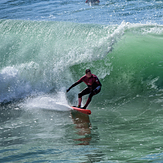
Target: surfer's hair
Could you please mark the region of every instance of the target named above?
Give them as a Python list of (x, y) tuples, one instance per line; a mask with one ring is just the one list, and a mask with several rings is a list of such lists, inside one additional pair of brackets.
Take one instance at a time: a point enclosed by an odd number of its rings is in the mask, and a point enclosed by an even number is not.
[(88, 72), (92, 72), (91, 71), (90, 69), (86, 69), (85, 72), (86, 75)]

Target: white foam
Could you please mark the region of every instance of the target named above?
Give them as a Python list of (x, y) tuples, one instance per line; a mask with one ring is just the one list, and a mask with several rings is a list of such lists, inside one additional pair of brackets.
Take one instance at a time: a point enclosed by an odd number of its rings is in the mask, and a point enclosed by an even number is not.
[(49, 110), (64, 111), (68, 111), (72, 108), (68, 105), (68, 103), (66, 99), (65, 93), (63, 92), (58, 92), (58, 94), (56, 95), (42, 95), (35, 97), (26, 99), (23, 103), (19, 104), (19, 107), (27, 109), (45, 109)]
[(20, 78), (18, 69), (14, 67), (8, 66), (1, 70), (0, 75), (0, 102), (9, 101), (14, 99), (14, 100), (24, 96), (24, 95), (29, 93), (31, 89), (30, 83)]

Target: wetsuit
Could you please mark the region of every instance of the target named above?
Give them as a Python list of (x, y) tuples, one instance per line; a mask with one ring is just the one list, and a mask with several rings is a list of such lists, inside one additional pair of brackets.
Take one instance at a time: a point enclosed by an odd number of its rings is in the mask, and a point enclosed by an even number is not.
[(85, 106), (83, 107), (85, 108), (87, 107), (91, 100), (94, 95), (99, 93), (101, 90), (101, 86), (102, 86), (99, 80), (96, 75), (92, 74), (90, 78), (86, 78), (88, 77), (85, 75), (82, 77), (70, 87), (67, 91), (69, 91), (69, 90), (82, 82), (84, 82), (87, 86), (87, 88), (86, 88), (78, 94), (78, 98), (80, 98), (85, 95), (88, 94), (89, 94), (89, 97)]

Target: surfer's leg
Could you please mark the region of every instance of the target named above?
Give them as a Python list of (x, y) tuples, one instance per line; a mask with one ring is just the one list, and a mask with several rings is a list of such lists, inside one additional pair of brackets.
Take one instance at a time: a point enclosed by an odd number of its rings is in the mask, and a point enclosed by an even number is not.
[(85, 105), (84, 105), (83, 109), (86, 109), (89, 104), (90, 103), (92, 98), (94, 94), (92, 91), (89, 96)]
[(97, 94), (101, 91), (101, 89), (95, 92), (93, 90), (89, 95), (89, 96), (85, 105), (83, 108), (84, 109), (86, 109), (89, 104), (91, 101), (93, 96)]
[(78, 98), (78, 108), (80, 108), (81, 107), (82, 97), (80, 98)]
[(92, 100), (88, 97), (87, 101), (83, 108), (84, 109), (86, 109), (89, 104), (91, 101)]
[(78, 94), (78, 107), (81, 107), (82, 97), (83, 96), (90, 93), (90, 89), (88, 87), (86, 88)]

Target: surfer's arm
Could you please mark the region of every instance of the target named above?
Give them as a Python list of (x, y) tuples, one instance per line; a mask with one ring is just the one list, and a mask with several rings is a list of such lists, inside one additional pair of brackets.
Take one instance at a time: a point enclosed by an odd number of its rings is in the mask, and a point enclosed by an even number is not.
[(96, 78), (96, 84), (101, 87), (102, 85), (97, 76)]
[(95, 94), (101, 90), (101, 87), (102, 85), (98, 78), (96, 76), (96, 81), (95, 81), (97, 86), (96, 87), (93, 91), (94, 93)]
[(76, 82), (67, 89), (67, 92), (69, 92), (69, 90), (82, 82), (82, 80), (80, 80)]
[(100, 93), (101, 87), (100, 85), (96, 87), (93, 91), (94, 94), (97, 94), (99, 91)]
[(98, 86), (93, 90), (95, 91), (99, 91), (101, 88), (100, 84), (99, 86)]

